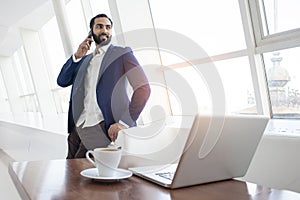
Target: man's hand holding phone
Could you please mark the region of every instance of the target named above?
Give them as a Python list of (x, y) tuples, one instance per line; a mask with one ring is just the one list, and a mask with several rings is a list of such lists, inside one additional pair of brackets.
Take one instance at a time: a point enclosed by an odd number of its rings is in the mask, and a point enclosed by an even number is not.
[(87, 54), (87, 53), (90, 49), (91, 45), (93, 41), (91, 32), (89, 32), (88, 36), (79, 46), (75, 54), (74, 55), (76, 59), (80, 59), (81, 58), (85, 55)]

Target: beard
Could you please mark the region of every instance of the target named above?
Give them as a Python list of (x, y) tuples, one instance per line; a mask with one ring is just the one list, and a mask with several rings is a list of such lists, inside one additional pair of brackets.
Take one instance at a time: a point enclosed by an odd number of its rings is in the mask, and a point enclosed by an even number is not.
[[(110, 43), (112, 37), (104, 33), (103, 33), (98, 36), (93, 33), (92, 34), (94, 42), (95, 40), (96, 45), (104, 46)], [(106, 39), (101, 39), (101, 36), (106, 36)]]

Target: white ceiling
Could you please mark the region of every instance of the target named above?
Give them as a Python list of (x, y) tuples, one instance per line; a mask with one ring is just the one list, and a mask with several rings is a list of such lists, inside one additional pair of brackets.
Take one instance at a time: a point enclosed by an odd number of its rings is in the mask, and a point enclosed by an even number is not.
[(0, 56), (10, 56), (20, 47), (22, 43), (21, 36), (18, 30), (21, 28), (37, 30), (54, 15), (51, 0), (0, 0)]

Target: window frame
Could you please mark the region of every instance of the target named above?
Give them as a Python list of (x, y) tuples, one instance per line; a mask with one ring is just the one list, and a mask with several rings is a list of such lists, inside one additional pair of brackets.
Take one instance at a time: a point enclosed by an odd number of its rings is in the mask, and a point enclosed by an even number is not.
[[(266, 74), (266, 69), (264, 65), (263, 56), (264, 53), (272, 52), (291, 48), (300, 47), (300, 28), (293, 29), (272, 34), (264, 35), (264, 30), (263, 23), (267, 23), (263, 20), (262, 16), (265, 13), (261, 13), (260, 7), (260, 3), (263, 0), (246, 0), (249, 7), (249, 12), (251, 20), (253, 31), (253, 35), (254, 45), (253, 50), (255, 56), (260, 58), (260, 62)], [(278, 118), (274, 118), (273, 113), (273, 109), (270, 96), (270, 92), (268, 86), (268, 81), (266, 76), (266, 89), (268, 93), (268, 99), (269, 109), (270, 115), (272, 119), (280, 119)], [(283, 118), (289, 120), (298, 120), (293, 118)]]
[(254, 31), (253, 31), (255, 39), (256, 46), (255, 51), (255, 53), (259, 54), (283, 49), (291, 48), (300, 46), (300, 28), (290, 30), (276, 33), (267, 35), (266, 36), (264, 35), (263, 20), (262, 16), (265, 13), (261, 13), (260, 8), (260, 4), (261, 0), (248, 0), (250, 11), (251, 16), (252, 20), (252, 24)]

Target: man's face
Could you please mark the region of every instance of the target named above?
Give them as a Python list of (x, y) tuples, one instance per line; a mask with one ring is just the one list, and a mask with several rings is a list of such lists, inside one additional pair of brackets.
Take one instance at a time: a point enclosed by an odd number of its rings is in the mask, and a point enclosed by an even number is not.
[(107, 44), (111, 41), (112, 27), (111, 23), (110, 22), (106, 17), (99, 17), (101, 18), (96, 18), (94, 22), (93, 29), (93, 38), (96, 44), (102, 46), (103, 46)]

